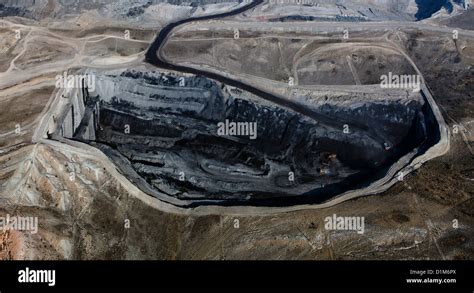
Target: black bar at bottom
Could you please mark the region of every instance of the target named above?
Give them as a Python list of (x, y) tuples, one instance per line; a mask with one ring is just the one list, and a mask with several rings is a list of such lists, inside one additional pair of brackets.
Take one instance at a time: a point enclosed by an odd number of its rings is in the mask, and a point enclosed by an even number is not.
[[(353, 288), (381, 288), (404, 289), (430, 288), (448, 290), (465, 288), (467, 292), (473, 292), (474, 286), (473, 261), (419, 261), (415, 262), (407, 261), (246, 261), (76, 261), (1, 261), (0, 266), (0, 291), (8, 293), (9, 289), (47, 288), (51, 289), (70, 288), (86, 289), (91, 288), (171, 288), (175, 287), (190, 288)], [(31, 278), (26, 282), (19, 282), (20, 275), (34, 275), (38, 280), (45, 270), (54, 270), (54, 286), (47, 285), (53, 283), (31, 283)]]

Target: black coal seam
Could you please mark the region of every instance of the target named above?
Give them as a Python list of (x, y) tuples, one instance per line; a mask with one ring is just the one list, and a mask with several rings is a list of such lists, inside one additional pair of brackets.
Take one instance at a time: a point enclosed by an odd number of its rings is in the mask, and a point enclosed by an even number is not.
[[(377, 170), (369, 169), (349, 176), (343, 181), (325, 186), (323, 189), (319, 188), (301, 195), (266, 199), (232, 200), (205, 200), (177, 206), (188, 208), (209, 205), (234, 206), (238, 205), (275, 207), (299, 205), (304, 204), (318, 204), (326, 202), (346, 191), (366, 187), (371, 183), (386, 176), (387, 172), (392, 164), (395, 163), (400, 156), (408, 153), (415, 148), (412, 137), (417, 131), (416, 126), (419, 126), (422, 121), (416, 121), (413, 125), (403, 141), (398, 145), (393, 147), (391, 151), (390, 159), (385, 161), (384, 165)], [(146, 54), (146, 61), (156, 66), (167, 69), (196, 74), (220, 81), (250, 92), (263, 98), (278, 102), (283, 105), (314, 118), (318, 118), (322, 120), (327, 120), (327, 117), (313, 117), (315, 113), (306, 109), (302, 106), (274, 96), (270, 94), (250, 86), (216, 74), (182, 66), (174, 65), (160, 60), (157, 55), (158, 50), (166, 38), (173, 28), (182, 24), (193, 21), (210, 19), (234, 15), (243, 12), (256, 6), (263, 2), (263, 0), (256, 0), (250, 4), (228, 13), (224, 13), (211, 16), (206, 16), (187, 19), (176, 22), (169, 25), (162, 30), (151, 46)], [(422, 93), (425, 103), (422, 110), (425, 114), (425, 120), (427, 127), (435, 135), (429, 135), (417, 149), (416, 155), (411, 159), (410, 164), (413, 159), (422, 154), (440, 139), (439, 128), (436, 127), (436, 119), (426, 99), (426, 96)], [(115, 149), (117, 146), (109, 146)]]

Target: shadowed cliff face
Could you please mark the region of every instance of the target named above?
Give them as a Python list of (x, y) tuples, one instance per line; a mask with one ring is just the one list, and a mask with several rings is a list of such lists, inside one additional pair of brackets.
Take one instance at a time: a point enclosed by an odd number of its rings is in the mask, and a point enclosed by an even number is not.
[[(80, 136), (75, 138), (85, 140), (105, 152), (126, 175), (132, 178), (141, 178), (140, 182), (133, 182), (146, 191), (152, 191), (195, 203), (214, 201), (231, 203), (245, 201), (271, 204), (281, 198), (293, 200), (304, 194), (312, 194), (312, 200), (319, 202), (325, 201), (342, 192), (373, 181), (376, 174), (421, 143), (424, 138), (422, 104), (416, 99), (401, 102), (395, 100), (369, 99), (365, 96), (335, 97), (330, 99), (326, 96), (321, 101), (306, 105), (309, 113), (316, 113), (324, 118), (324, 122), (291, 109), (261, 99), (248, 92), (226, 86), (202, 77), (165, 75), (161, 73), (132, 71), (115, 74), (97, 75), (96, 90), (88, 94), (88, 107), (97, 107), (96, 124), (94, 137)], [(347, 106), (347, 98), (353, 99), (351, 108)]]

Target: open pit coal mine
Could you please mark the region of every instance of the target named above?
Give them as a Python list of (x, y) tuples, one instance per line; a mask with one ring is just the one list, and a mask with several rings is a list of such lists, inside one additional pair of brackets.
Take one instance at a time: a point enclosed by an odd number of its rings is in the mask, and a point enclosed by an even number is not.
[[(220, 205), (285, 206), (323, 203), (345, 192), (367, 186), (386, 175), (388, 168), (403, 156), (416, 150), (414, 156), (423, 152), (436, 142), (436, 134), (431, 133), (437, 126), (429, 106), (422, 97), (403, 103), (387, 100), (368, 99), (359, 101), (356, 106), (339, 106), (335, 103), (323, 103), (302, 113), (260, 98), (252, 93), (195, 75), (178, 75), (136, 70), (128, 70), (112, 73), (96, 74), (95, 91), (85, 89), (73, 104), (83, 103), (83, 113), (73, 108), (66, 117), (59, 132), (61, 136), (90, 144), (105, 153), (125, 176), (145, 193), (180, 207), (195, 207), (201, 205)], [(219, 130), (226, 121), (256, 123), (256, 137), (247, 134), (223, 135)], [(310, 112), (325, 118), (322, 122), (305, 114)], [(349, 134), (344, 131), (344, 124), (349, 126)]]

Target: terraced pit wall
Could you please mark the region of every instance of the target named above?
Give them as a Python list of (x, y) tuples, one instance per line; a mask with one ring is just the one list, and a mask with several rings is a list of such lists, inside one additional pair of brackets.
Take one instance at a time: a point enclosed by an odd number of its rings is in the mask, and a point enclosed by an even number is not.
[[(77, 90), (70, 94), (70, 104), (59, 131), (64, 137), (85, 142), (97, 148), (107, 155), (128, 178), (143, 191), (166, 202), (185, 207), (210, 204), (229, 205), (247, 204), (259, 206), (290, 205), (325, 202), (344, 192), (365, 187), (386, 174), (388, 168), (407, 153), (414, 155), (417, 147), (424, 147), (432, 129), (429, 107), (420, 95), (407, 99), (405, 95), (370, 97), (350, 94), (306, 101), (304, 113), (280, 106), (236, 88), (228, 87), (202, 77), (176, 76), (130, 70), (123, 72), (98, 74), (95, 91)], [(217, 124), (226, 120), (258, 122), (258, 135), (254, 140), (244, 136), (217, 136)], [(344, 122), (351, 126), (350, 134), (342, 132)], [(290, 171), (295, 174), (295, 181), (289, 180)]]
[(67, 97), (63, 95), (61, 99), (67, 99), (69, 100), (61, 116), (57, 120), (57, 125), (61, 126), (53, 136), (58, 135), (65, 138), (83, 140), (96, 140), (96, 130), (99, 126), (98, 123), (100, 119), (99, 100), (90, 96), (89, 91), (84, 85), (84, 79), (82, 88), (73, 89), (68, 92)]

